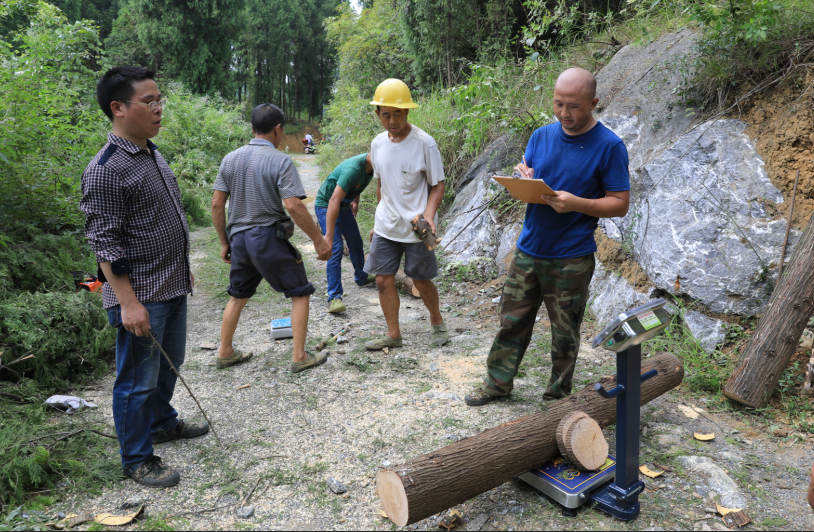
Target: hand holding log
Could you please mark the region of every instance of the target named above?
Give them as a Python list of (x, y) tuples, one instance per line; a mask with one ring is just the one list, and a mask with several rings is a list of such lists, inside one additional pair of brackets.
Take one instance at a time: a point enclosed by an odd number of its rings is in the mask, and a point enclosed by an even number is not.
[(416, 236), (423, 241), (428, 250), (432, 251), (441, 241), (441, 239), (437, 238), (430, 225), (425, 219), (423, 214), (420, 214), (411, 220), (411, 225)]

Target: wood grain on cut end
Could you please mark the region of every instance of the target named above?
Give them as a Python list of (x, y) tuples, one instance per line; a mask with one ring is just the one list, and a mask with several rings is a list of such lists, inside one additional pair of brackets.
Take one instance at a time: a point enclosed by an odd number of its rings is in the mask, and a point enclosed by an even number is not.
[(567, 459), (568, 458), (565, 440), (566, 435), (574, 424), (580, 420), (589, 416), (584, 411), (576, 411), (562, 418), (558, 426), (556, 433), (556, 439), (559, 451), (562, 457)]
[(376, 480), (378, 493), (380, 497), (382, 508), (389, 519), (399, 526), (405, 526), (408, 524), (409, 512), (409, 505), (406, 493), (401, 479), (395, 471), (383, 470), (378, 473)]
[(598, 423), (594, 420), (586, 416), (571, 426), (565, 437), (565, 444), (569, 459), (581, 470), (595, 470), (600, 468), (605, 462), (608, 456), (609, 446)]

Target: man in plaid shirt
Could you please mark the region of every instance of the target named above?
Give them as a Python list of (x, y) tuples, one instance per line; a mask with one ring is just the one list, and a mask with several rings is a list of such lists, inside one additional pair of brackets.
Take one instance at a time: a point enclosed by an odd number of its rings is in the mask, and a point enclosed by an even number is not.
[(106, 281), (103, 287), (103, 303), (112, 326), (117, 327), (116, 354), (117, 375), (113, 390), (113, 412), (124, 472), (138, 483), (153, 487), (169, 487), (178, 483), (180, 475), (162, 464), (161, 459), (153, 454), (153, 444), (203, 435), (210, 429), (206, 423), (191, 423), (181, 420), (170, 403), (174, 392), (176, 376), (150, 337), (151, 332), (163, 346), (176, 368), (181, 367), (185, 357), (187, 318), (187, 296), (194, 288), (189, 263), (189, 235), (176, 178), (150, 139), (160, 131), (163, 103), (152, 71), (138, 67), (122, 67), (109, 70), (97, 83), (97, 100), (102, 110), (113, 123), (113, 132), (108, 135), (108, 142), (90, 163), (83, 175), (80, 208), (86, 215), (85, 233), (98, 262), (100, 280)]

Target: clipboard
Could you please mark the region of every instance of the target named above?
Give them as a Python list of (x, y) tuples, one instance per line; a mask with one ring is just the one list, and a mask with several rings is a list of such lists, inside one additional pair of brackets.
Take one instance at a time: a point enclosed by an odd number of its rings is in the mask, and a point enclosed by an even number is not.
[(519, 178), (500, 176), (493, 176), (493, 179), (510, 191), (515, 196), (525, 203), (545, 204), (541, 197), (543, 195), (557, 195), (542, 179)]

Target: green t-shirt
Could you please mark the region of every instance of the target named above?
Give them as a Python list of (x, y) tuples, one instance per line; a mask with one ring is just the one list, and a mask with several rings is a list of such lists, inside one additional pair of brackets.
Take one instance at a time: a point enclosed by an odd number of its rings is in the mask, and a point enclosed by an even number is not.
[(341, 209), (350, 208), (350, 202), (360, 195), (373, 178), (373, 174), (367, 174), (365, 167), (365, 159), (368, 154), (364, 153), (347, 159), (338, 165), (322, 184), (316, 196), (315, 205), (326, 209), (337, 185), (341, 187), (346, 193), (345, 201), (340, 204)]

